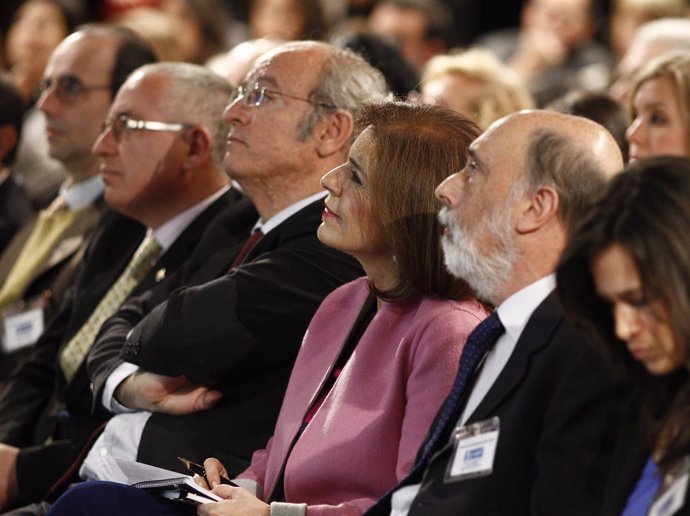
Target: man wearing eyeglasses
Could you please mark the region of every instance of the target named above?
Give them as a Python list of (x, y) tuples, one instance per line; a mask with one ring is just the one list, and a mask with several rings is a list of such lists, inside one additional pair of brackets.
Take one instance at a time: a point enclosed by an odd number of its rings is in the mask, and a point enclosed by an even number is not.
[(115, 93), (129, 72), (141, 65), (156, 60), (149, 46), (130, 33), (92, 26), (65, 39), (53, 52), (38, 90), (37, 107), (45, 114), (50, 155), (61, 162), (69, 173), (69, 177), (50, 206), (27, 224), (15, 237), (0, 258), (0, 311), (4, 324), (2, 338), (4, 355), (0, 354), (3, 369), (9, 371), (19, 355), (25, 355), (29, 350), (17, 351), (34, 343), (54, 313), (71, 281), (90, 236), (94, 232), (105, 209), (102, 199), (103, 183), (99, 175), (98, 162), (91, 149)]
[[(149, 289), (172, 280), (178, 268), (192, 273), (218, 250), (235, 254), (257, 216), (250, 202), (230, 186), (222, 165), (227, 127), (220, 114), (233, 90), (224, 80), (201, 66), (167, 63), (142, 68), (132, 74), (98, 123), (97, 138), (94, 146), (105, 187), (104, 197), (108, 205), (130, 219), (109, 210), (102, 220), (87, 251), (72, 292), (42, 336), (29, 360), (9, 379), (6, 390), (0, 394), (0, 443), (0, 504), (6, 508), (19, 503), (38, 502), (68, 468), (98, 426), (106, 419), (103, 414), (92, 415), (90, 383), (85, 368), (86, 355), (103, 321), (130, 295), (140, 295)], [(108, 36), (89, 34), (73, 40), (103, 44), (112, 43), (113, 29), (107, 29)], [(38, 515), (43, 508), (35, 506)]]
[(309, 321), (323, 298), (338, 286), (363, 274), (352, 258), (321, 244), (315, 236), (323, 211), (324, 192), (319, 183), (322, 174), (345, 162), (353, 131), (353, 114), (363, 101), (386, 96), (384, 77), (356, 55), (322, 43), (302, 42), (284, 45), (261, 57), (225, 110), (225, 120), (230, 123), (224, 163), (227, 173), (240, 184), (260, 212), (256, 227), (264, 235), (243, 255), (226, 264), (225, 272), (198, 286), (163, 292), (157, 288), (141, 298), (132, 300), (106, 322), (91, 351), (87, 364), (94, 386), (94, 402), (111, 410), (116, 402), (140, 413), (115, 415), (92, 448), (81, 471), (82, 478), (123, 479), (114, 468), (101, 467), (111, 453), (168, 469), (181, 470), (177, 455), (199, 462), (214, 454), (235, 474), (245, 469), (254, 450), (264, 446), (273, 429), (294, 359)]

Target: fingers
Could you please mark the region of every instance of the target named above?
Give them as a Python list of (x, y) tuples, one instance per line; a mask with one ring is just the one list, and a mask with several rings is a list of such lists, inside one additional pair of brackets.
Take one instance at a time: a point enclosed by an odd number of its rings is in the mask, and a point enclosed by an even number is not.
[(228, 485), (219, 485), (212, 489), (213, 493), (224, 499), (230, 499), (234, 498), (235, 493), (241, 489), (241, 488)]
[(196, 410), (205, 410), (209, 409), (213, 407), (219, 402), (222, 397), (222, 392), (215, 390), (208, 390), (202, 393), (197, 399), (196, 407), (195, 405)]
[(228, 474), (226, 470), (222, 464), (218, 459), (213, 458), (209, 458), (205, 460), (203, 465), (205, 469), (206, 473), (206, 478), (209, 484), (211, 489), (221, 485), (221, 477), (228, 478)]
[(204, 489), (211, 490), (212, 488), (207, 482), (205, 478), (201, 475), (195, 474), (193, 477), (194, 482), (198, 485), (204, 488)]

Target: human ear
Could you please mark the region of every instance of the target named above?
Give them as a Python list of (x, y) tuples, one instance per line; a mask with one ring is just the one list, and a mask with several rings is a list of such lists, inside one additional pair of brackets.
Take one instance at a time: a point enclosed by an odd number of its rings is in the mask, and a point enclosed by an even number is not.
[(347, 145), (353, 132), (354, 124), (352, 115), (343, 109), (339, 109), (334, 112), (329, 114), (321, 119), (315, 128), (314, 133), (314, 137), (316, 138), (317, 152), (320, 158), (328, 157), (336, 153), (342, 152)]
[(558, 193), (554, 187), (545, 185), (537, 188), (537, 190), (523, 201), (518, 201), (520, 208), (519, 216), (516, 229), (520, 234), (530, 233), (538, 230), (558, 216), (560, 204), (560, 198)]
[(196, 126), (185, 131), (184, 138), (188, 146), (185, 162), (186, 167), (196, 167), (211, 158), (213, 143), (212, 137), (208, 129), (202, 126)]

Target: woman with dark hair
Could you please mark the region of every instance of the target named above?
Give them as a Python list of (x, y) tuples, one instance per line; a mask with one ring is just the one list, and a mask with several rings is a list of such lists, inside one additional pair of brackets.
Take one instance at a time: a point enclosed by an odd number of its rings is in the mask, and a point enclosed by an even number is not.
[(565, 308), (590, 336), (593, 343), (608, 356), (638, 392), (639, 396), (625, 433), (617, 444), (606, 504), (601, 515), (616, 516), (690, 514), (690, 504), (686, 500), (688, 474), (690, 467), (690, 317), (690, 159), (665, 157), (639, 161), (632, 164), (612, 182), (605, 195), (573, 237), (566, 249), (557, 272), (558, 292)]
[[(359, 515), (409, 472), (424, 436), (452, 384), (462, 348), (469, 333), (488, 314), (464, 282), (447, 273), (439, 243), (442, 231), (436, 215), (440, 207), (433, 190), (442, 180), (464, 167), (470, 142), (480, 133), (475, 124), (443, 108), (387, 102), (364, 106), (359, 125), (362, 132), (352, 145), (348, 161), (327, 173), (321, 181), (328, 194), (318, 235), (322, 243), (349, 253), (360, 262), (367, 275), (336, 290), (326, 298), (312, 319), (293, 370), (274, 433), (266, 448), (255, 453), (249, 468), (234, 480), (247, 489), (218, 485), (213, 491), (226, 500), (199, 506), (199, 514), (262, 514)], [(70, 490), (54, 507), (54, 514), (118, 514), (185, 513), (185, 507), (160, 500), (144, 492), (115, 484), (87, 485)], [(216, 459), (205, 461), (206, 476), (214, 486), (226, 472)]]

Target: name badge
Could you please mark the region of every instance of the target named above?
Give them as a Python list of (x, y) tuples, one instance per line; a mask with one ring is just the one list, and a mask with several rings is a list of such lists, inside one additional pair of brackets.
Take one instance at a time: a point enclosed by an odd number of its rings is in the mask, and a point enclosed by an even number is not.
[(35, 343), (43, 332), (44, 326), (43, 308), (40, 307), (27, 310), (17, 314), (11, 315), (7, 315), (4, 320), (4, 331), (2, 343), (3, 350), (7, 353), (17, 351)]
[(445, 482), (453, 482), (488, 475), (492, 472), (500, 428), (500, 421), (498, 416), (490, 419), (465, 426), (456, 429), (454, 435), (454, 452), (446, 472)]
[(684, 505), (688, 484), (690, 477), (690, 458), (686, 456), (664, 479), (658, 495), (650, 508), (649, 516), (671, 516)]

